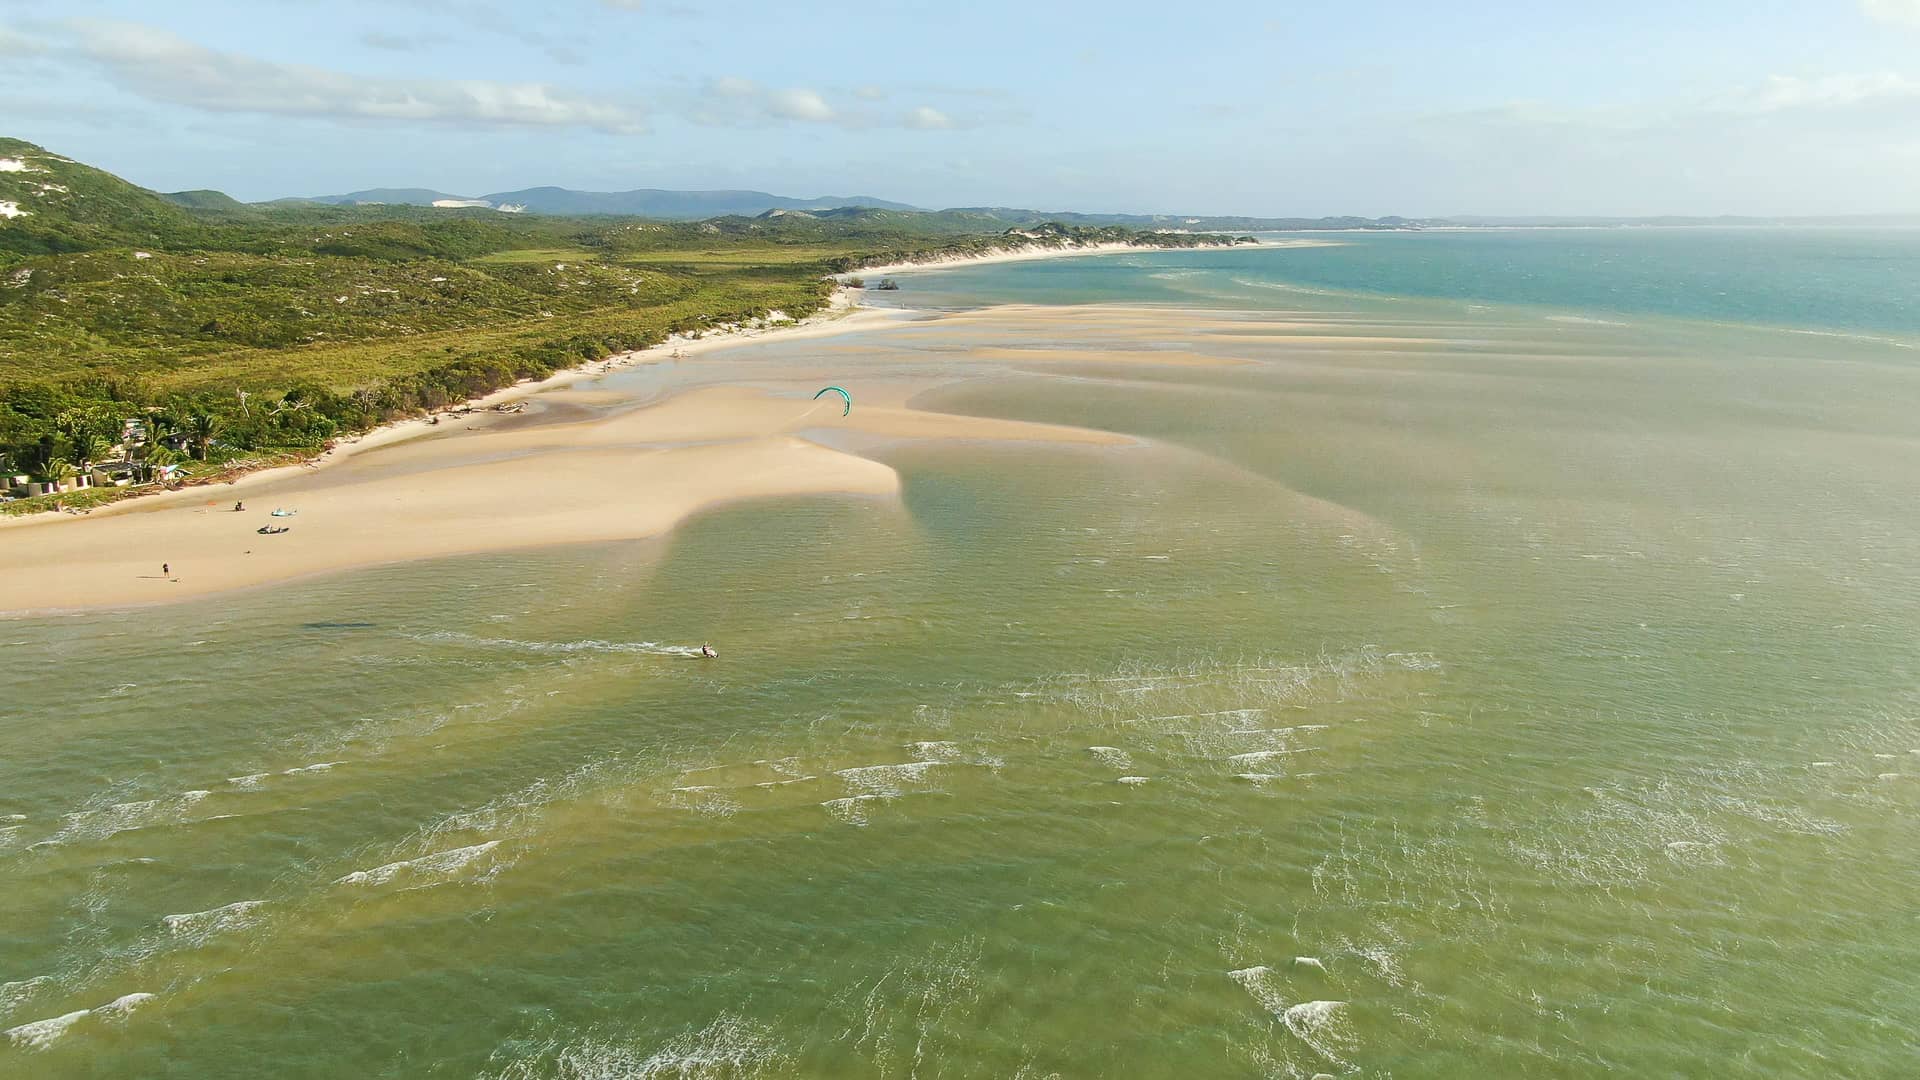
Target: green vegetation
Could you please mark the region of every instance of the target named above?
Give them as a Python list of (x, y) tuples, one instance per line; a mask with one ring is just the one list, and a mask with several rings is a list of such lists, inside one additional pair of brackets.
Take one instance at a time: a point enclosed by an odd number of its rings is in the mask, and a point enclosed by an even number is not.
[(403, 206), (247, 205), (208, 190), (161, 196), (24, 142), (0, 139), (0, 203), (15, 209), (0, 221), (0, 475), (59, 482), (112, 462), (145, 478), (166, 465), (202, 472), (267, 455), (315, 453), (336, 436), (435, 409), (617, 353), (727, 326), (809, 316), (825, 307), (835, 286), (826, 276), (880, 263), (961, 255), (1006, 247), (1115, 241), (1170, 246), (1225, 242), (1220, 238), (1047, 224), (1003, 232), (965, 215), (864, 209), (666, 222), (604, 217), (575, 219)]

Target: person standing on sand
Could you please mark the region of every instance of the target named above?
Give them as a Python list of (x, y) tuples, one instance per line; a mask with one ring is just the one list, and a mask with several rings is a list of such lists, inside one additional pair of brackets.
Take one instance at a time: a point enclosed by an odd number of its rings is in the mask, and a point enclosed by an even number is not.
[(170, 567), (168, 563), (163, 563), (163, 578), (170, 578)]

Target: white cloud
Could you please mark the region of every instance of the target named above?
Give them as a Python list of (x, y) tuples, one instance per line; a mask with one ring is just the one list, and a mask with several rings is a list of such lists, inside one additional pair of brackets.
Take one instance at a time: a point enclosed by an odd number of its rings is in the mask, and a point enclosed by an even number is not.
[(1876, 21), (1920, 28), (1920, 0), (1861, 0), (1861, 10), (1867, 17)]
[(594, 99), (535, 83), (509, 83), (486, 80), (424, 80), (364, 76), (303, 65), (279, 63), (205, 48), (165, 31), (134, 24), (90, 20), (71, 23), (74, 52), (121, 87), (151, 100), (214, 111), (491, 126), (582, 127), (622, 135), (643, 130), (641, 110), (633, 103)]
[(923, 105), (915, 108), (907, 114), (905, 121), (907, 127), (918, 130), (946, 130), (955, 127), (954, 123), (950, 117), (936, 109)]
[(1736, 111), (1768, 113), (1800, 109), (1840, 109), (1920, 98), (1920, 82), (1893, 72), (1876, 72), (1807, 77), (1784, 75), (1771, 76), (1758, 87), (1744, 89), (1723, 97), (1713, 104)]
[[(841, 91), (836, 101), (820, 90), (802, 86), (775, 88), (738, 76), (717, 77), (698, 89), (664, 90), (644, 101), (629, 96), (597, 95), (535, 82), (389, 77), (278, 61), (205, 47), (163, 29), (121, 21), (73, 20), (48, 29), (44, 41), (9, 35), (0, 27), (0, 52), (41, 53), (67, 66), (93, 69), (114, 85), (151, 102), (215, 112), (477, 127), (581, 128), (616, 134), (642, 133), (647, 115), (667, 114), (706, 126), (749, 128), (794, 124), (827, 125), (850, 130), (889, 128), (944, 130), (960, 126), (950, 115), (926, 104), (899, 114), (872, 106), (867, 90)], [(447, 40), (442, 36), (369, 32), (360, 39), (366, 47), (393, 51), (427, 47)]]
[(783, 118), (813, 122), (828, 122), (835, 119), (835, 111), (817, 92), (805, 89), (788, 89), (771, 92), (767, 98), (768, 109), (775, 115)]
[(620, 11), (637, 12), (643, 11), (647, 5), (645, 0), (601, 0), (602, 5), (607, 8)]
[(833, 101), (820, 91), (802, 87), (779, 89), (765, 87), (749, 79), (731, 76), (713, 79), (692, 96), (683, 96), (676, 108), (697, 124), (726, 127), (757, 127), (789, 122), (830, 125), (852, 130), (899, 128), (928, 131), (953, 129), (961, 126), (951, 115), (924, 104), (903, 113), (885, 112), (868, 104), (886, 96), (886, 92), (868, 86), (842, 94), (845, 100)]

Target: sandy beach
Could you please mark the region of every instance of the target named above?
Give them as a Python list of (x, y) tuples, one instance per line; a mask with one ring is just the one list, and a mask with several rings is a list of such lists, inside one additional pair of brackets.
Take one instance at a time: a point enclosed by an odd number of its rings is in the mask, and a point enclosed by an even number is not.
[[(810, 431), (878, 443), (906, 439), (1024, 440), (1095, 445), (1127, 442), (1109, 433), (920, 411), (904, 403), (936, 378), (863, 390), (858, 409), (843, 418), (838, 400), (813, 401), (814, 381), (782, 387), (716, 386), (686, 391), (654, 404), (581, 421), (508, 424), (468, 429), (444, 425), (430, 438), (387, 439), (328, 469), (258, 474), (237, 485), (195, 489), (128, 503), (121, 512), (27, 522), (0, 533), (0, 598), (10, 614), (160, 603), (317, 574), (392, 562), (568, 543), (635, 539), (658, 535), (697, 511), (740, 499), (815, 494), (891, 497), (900, 485), (894, 470), (879, 462), (805, 438)], [(604, 408), (605, 390), (559, 391), (550, 396), (555, 410)], [(261, 535), (261, 526), (291, 526), (286, 534)], [(289, 517), (270, 516), (275, 507), (295, 511)]]
[[(900, 484), (890, 467), (840, 447), (908, 439), (1018, 440), (1090, 445), (1127, 443), (1111, 433), (929, 412), (909, 407), (910, 398), (956, 377), (952, 370), (917, 370), (908, 378), (861, 385), (859, 406), (847, 418), (811, 398), (822, 372), (794, 370), (743, 385), (697, 385), (661, 399), (617, 385), (620, 374), (767, 341), (786, 343), (919, 323), (927, 317), (910, 309), (862, 309), (853, 290), (842, 290), (829, 311), (800, 323), (676, 340), (500, 390), (475, 402), (472, 415), (401, 421), (345, 441), (314, 462), (247, 473), (231, 481), (134, 498), (79, 516), (48, 514), (0, 521), (0, 614), (19, 614), (154, 604), (370, 565), (568, 543), (636, 539), (659, 535), (699, 511), (739, 499), (820, 494), (892, 497)], [(1054, 350), (1015, 347), (1048, 336), (1053, 322), (1098, 323), (1117, 339), (1165, 315), (1119, 308), (1071, 315), (1018, 305), (1005, 309), (1004, 345), (973, 349), (968, 362), (1019, 366), (1097, 363), (1178, 367), (1236, 365), (1239, 360), (1184, 351)], [(1060, 257), (1140, 249), (1107, 245), (979, 256), (974, 261)], [(939, 317), (972, 335), (988, 314), (964, 311)], [(495, 404), (536, 398), (531, 416), (486, 412)], [(884, 357), (885, 346), (869, 342), (856, 348)], [(292, 526), (285, 534), (260, 535), (262, 526)], [(275, 507), (297, 510), (291, 517), (268, 516)]]

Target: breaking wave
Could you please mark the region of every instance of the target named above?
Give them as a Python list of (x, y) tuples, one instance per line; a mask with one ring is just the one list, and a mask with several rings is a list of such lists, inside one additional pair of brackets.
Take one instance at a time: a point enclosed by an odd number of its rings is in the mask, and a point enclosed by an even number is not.
[(491, 840), (483, 843), (390, 863), (370, 869), (352, 872), (336, 880), (335, 884), (367, 886), (381, 886), (400, 880), (410, 888), (428, 887), (452, 880), (468, 867), (484, 859), (500, 844), (500, 840)]
[(548, 642), (482, 637), (458, 632), (446, 631), (413, 636), (414, 640), (426, 643), (506, 650), (538, 654), (632, 654), (686, 657), (700, 656), (700, 649), (695, 646), (671, 645), (648, 641), (636, 642), (617, 642), (592, 639), (564, 642)]

